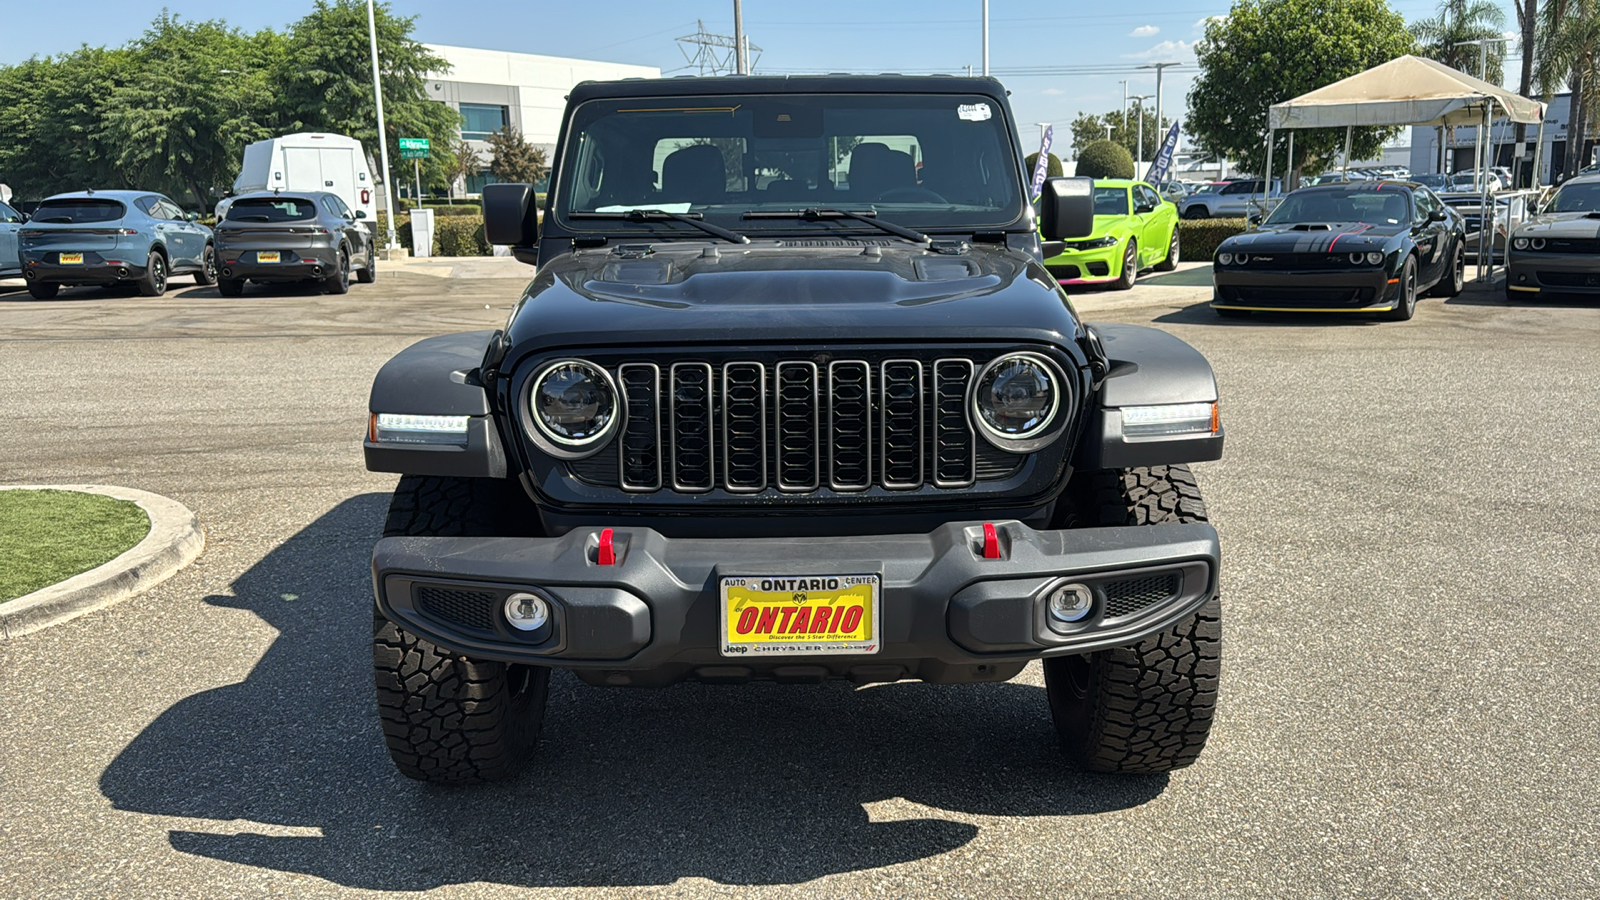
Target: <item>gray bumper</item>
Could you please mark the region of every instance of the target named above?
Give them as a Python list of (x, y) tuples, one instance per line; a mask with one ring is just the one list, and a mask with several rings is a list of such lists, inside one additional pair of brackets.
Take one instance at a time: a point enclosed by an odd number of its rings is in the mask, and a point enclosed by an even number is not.
[(1546, 291), (1554, 293), (1600, 294), (1600, 258), (1585, 254), (1560, 254), (1519, 252), (1513, 249), (1507, 257), (1507, 290), (1531, 293)]
[[(558, 539), (386, 537), (376, 545), (373, 564), (377, 605), (384, 615), (447, 649), (473, 657), (572, 668), (610, 684), (663, 683), (692, 675), (709, 680), (740, 680), (765, 665), (806, 675), (850, 677), (861, 681), (919, 677), (929, 680), (983, 680), (985, 674), (1013, 672), (1030, 659), (1129, 645), (1189, 615), (1216, 592), (1220, 553), (1216, 531), (1205, 524), (1041, 531), (1007, 520), (996, 524), (1003, 558), (983, 559), (983, 523), (953, 523), (926, 534), (780, 539), (673, 539), (650, 529), (615, 528), (616, 565), (598, 564), (599, 528), (578, 529)], [(789, 657), (760, 663), (721, 654), (719, 636), (720, 585), (722, 576), (864, 574), (882, 575), (881, 651), (857, 656)], [(1089, 585), (1098, 599), (1090, 616), (1063, 634), (1046, 625), (1045, 589), (1065, 577)], [(545, 592), (555, 606), (551, 626), (530, 635), (507, 627), (500, 611), (507, 595), (532, 588)]]

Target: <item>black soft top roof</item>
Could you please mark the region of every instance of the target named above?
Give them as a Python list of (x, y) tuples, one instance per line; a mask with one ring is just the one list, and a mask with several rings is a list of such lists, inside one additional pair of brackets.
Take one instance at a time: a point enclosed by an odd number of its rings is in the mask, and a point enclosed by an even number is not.
[(986, 95), (1003, 100), (1008, 92), (997, 79), (990, 77), (882, 74), (877, 75), (833, 74), (794, 76), (681, 76), (671, 78), (581, 82), (572, 89), (568, 99), (575, 103), (599, 98), (698, 95), (871, 93), (942, 94)]

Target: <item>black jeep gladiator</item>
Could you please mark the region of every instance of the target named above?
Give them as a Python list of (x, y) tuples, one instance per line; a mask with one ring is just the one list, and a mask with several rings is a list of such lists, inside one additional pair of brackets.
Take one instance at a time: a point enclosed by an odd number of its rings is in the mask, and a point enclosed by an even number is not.
[(374, 379), (365, 452), (369, 470), (402, 473), (374, 559), (376, 694), (390, 754), (404, 774), (433, 782), (491, 781), (511, 774), (537, 743), (552, 668), (599, 686), (663, 686), (679, 681), (1003, 682), (1041, 659), (1051, 712), (1067, 756), (1089, 770), (1151, 774), (1194, 762), (1211, 728), (1220, 666), (1219, 545), (1187, 463), (1220, 458), (1223, 443), (1213, 371), (1197, 350), (1157, 329), (1084, 322), (1041, 262), (1049, 244), (1090, 234), (1094, 203), (1087, 179), (1049, 179), (1035, 210), (1006, 90), (988, 77), (679, 78), (579, 84), (570, 95), (541, 222), (529, 185), (491, 184), (483, 192), (486, 235), (538, 270), (504, 328), (425, 339), (391, 359)]

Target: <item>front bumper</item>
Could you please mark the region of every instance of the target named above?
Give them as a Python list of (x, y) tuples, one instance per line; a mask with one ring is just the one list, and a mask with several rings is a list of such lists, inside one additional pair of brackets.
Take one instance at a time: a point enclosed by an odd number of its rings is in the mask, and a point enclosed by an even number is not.
[(280, 263), (263, 263), (258, 261), (256, 250), (223, 246), (216, 249), (220, 274), (225, 278), (244, 279), (260, 282), (276, 282), (299, 281), (325, 278), (336, 271), (338, 263), (337, 251), (331, 247), (317, 247), (280, 250)]
[(1119, 241), (1111, 246), (1089, 250), (1069, 250), (1045, 261), (1046, 268), (1062, 285), (1099, 284), (1113, 281), (1121, 276), (1121, 266), (1125, 244)]
[(1257, 271), (1217, 266), (1213, 275), (1215, 290), (1211, 308), (1257, 311), (1350, 312), (1362, 313), (1391, 311), (1395, 306), (1399, 291), (1399, 279), (1389, 274), (1386, 266), (1355, 270), (1322, 269)]
[(1512, 250), (1507, 258), (1506, 286), (1508, 291), (1532, 294), (1547, 291), (1554, 293), (1600, 294), (1600, 257), (1584, 254), (1554, 254)]
[[(376, 544), (373, 565), (377, 606), (384, 616), (453, 652), (474, 657), (568, 668), (599, 684), (663, 684), (689, 677), (712, 681), (742, 681), (756, 676), (809, 682), (839, 676), (862, 682), (918, 678), (931, 681), (1004, 680), (1030, 660), (1129, 645), (1189, 615), (1217, 591), (1220, 552), (1216, 531), (1204, 524), (1041, 531), (1010, 520), (996, 523), (1002, 558), (983, 558), (983, 523), (952, 523), (926, 534), (770, 539), (683, 539), (643, 528), (615, 529), (616, 564), (598, 563), (599, 528), (578, 529), (558, 539), (390, 537)], [(881, 651), (847, 656), (786, 656), (756, 660), (721, 654), (720, 579), (730, 575), (788, 576), (875, 573), (881, 575)], [(1093, 612), (1063, 634), (1046, 624), (1046, 590), (1063, 578), (1088, 584), (1097, 596)], [(507, 596), (531, 589), (542, 591), (553, 601), (552, 624), (536, 633), (517, 632), (500, 614)]]

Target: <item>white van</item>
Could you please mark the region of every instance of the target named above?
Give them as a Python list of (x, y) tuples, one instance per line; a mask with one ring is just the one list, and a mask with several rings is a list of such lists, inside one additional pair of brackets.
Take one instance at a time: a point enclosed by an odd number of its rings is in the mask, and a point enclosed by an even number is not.
[[(236, 195), (251, 191), (279, 189), (290, 191), (326, 191), (339, 195), (352, 210), (365, 212), (362, 224), (371, 230), (376, 219), (375, 186), (364, 149), (358, 140), (344, 135), (310, 132), (291, 134), (246, 145), (241, 171), (232, 186), (232, 194)], [(230, 201), (224, 198), (216, 207), (217, 219), (222, 218)]]

